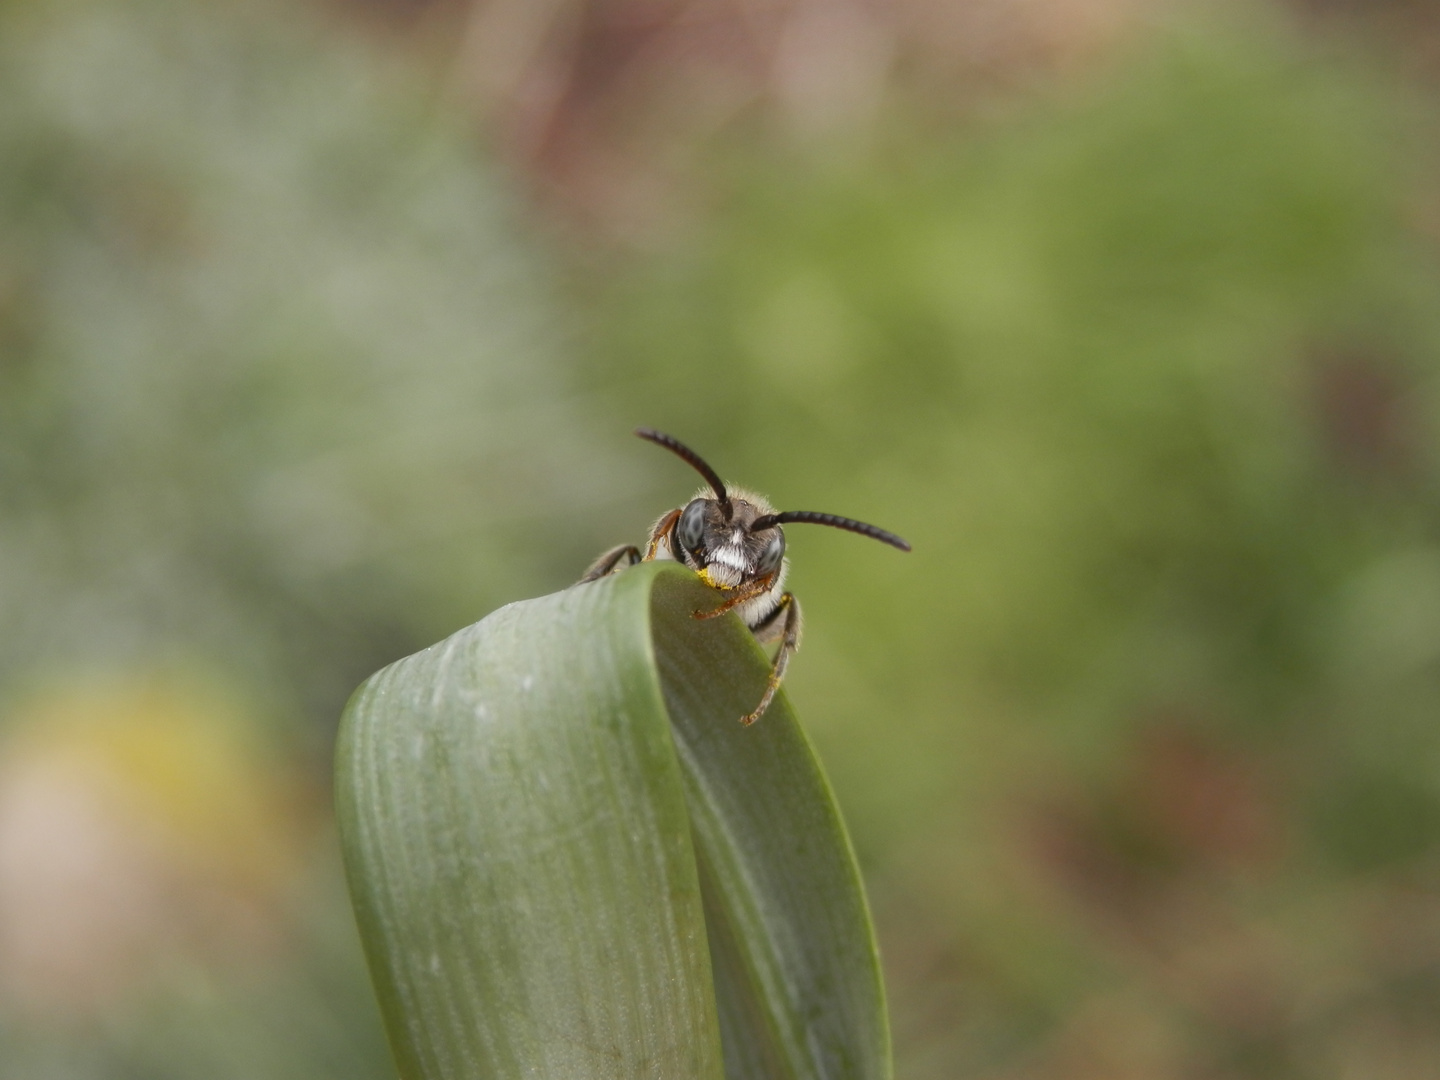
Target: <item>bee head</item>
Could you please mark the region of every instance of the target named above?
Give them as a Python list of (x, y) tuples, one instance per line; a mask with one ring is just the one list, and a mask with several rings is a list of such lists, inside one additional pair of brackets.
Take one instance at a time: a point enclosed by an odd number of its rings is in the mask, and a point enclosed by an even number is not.
[(644, 427), (634, 433), (675, 453), (701, 473), (710, 488), (709, 496), (704, 490), (683, 508), (670, 533), (671, 553), (716, 587), (729, 590), (784, 570), (785, 537), (780, 525), (790, 522), (815, 523), (857, 532), (909, 552), (911, 546), (897, 535), (869, 524), (840, 516), (810, 511), (776, 512), (764, 498), (749, 492), (729, 492), (716, 473), (699, 455), (673, 437)]
[(777, 572), (782, 565), (785, 549), (785, 537), (780, 527), (774, 523), (757, 528), (755, 523), (773, 515), (773, 509), (760, 497), (746, 493), (728, 498), (725, 503), (700, 495), (693, 499), (682, 511), (672, 530), (672, 554), (698, 572), (712, 585), (722, 588), (734, 588)]

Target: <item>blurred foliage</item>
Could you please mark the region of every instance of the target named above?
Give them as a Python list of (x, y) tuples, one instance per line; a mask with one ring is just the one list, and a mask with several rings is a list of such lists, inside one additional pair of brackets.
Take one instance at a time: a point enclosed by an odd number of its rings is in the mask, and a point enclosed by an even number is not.
[(0, 339), (5, 342), (0, 399), (0, 591), (11, 631), (0, 649), (0, 671), (58, 663), (132, 663), (175, 654), (216, 657), (285, 704), (297, 697), (329, 716), (374, 666), (548, 580), (592, 547), (582, 539), (561, 557), (529, 540), (566, 506), (593, 503), (598, 462), (569, 406), (554, 360), (562, 338), (542, 274), (520, 240), (508, 199), (455, 116), (438, 107), (428, 84), (320, 23), (235, 4), (221, 10), (159, 0), (96, 6), (58, 1), (8, 12), (0, 62)]
[[(123, 995), (57, 1015), (10, 985), (0, 1001), (0, 1076), (384, 1076), (386, 1064), (339, 889), (313, 772), (344, 695), (364, 674), (507, 601), (564, 586), (601, 547), (631, 538), (695, 486), (684, 466), (627, 437), (638, 422), (667, 428), (783, 507), (850, 513), (899, 531), (916, 545), (910, 557), (827, 529), (792, 529), (793, 582), (809, 621), (788, 685), (812, 727), (868, 869), (891, 990), (902, 1077), (1423, 1077), (1440, 1055), (1440, 537), (1437, 533), (1440, 307), (1434, 86), (1407, 85), (1346, 43), (1316, 41), (1261, 5), (1140, 28), (1111, 60), (988, 102), (961, 124), (890, 86), (864, 140), (834, 130), (779, 146), (738, 123), (710, 143), (703, 192), (714, 211), (677, 244), (641, 255), (575, 251), (572, 297), (557, 290), (517, 201), (427, 72), (315, 11), (163, 0), (52, 0), (0, 8), (0, 671), (7, 704), (0, 755), (0, 925), (42, 872), (63, 884), (129, 857), (200, 889), (202, 922), (147, 953)], [(108, 812), (130, 777), (175, 775), (155, 745), (194, 755), (219, 792), (261, 785), (193, 822), (194, 790)], [(253, 906), (254, 884), (158, 842), (179, 820), (243, 862), (266, 850), (303, 866)], [(254, 780), (270, 759), (294, 760), (296, 798)], [(277, 946), (218, 951), (195, 941), (246, 942), (257, 917)], [(45, 722), (99, 693), (88, 724)], [(233, 749), (232, 726), (253, 730), (262, 749)], [(105, 830), (60, 837), (57, 819)]]

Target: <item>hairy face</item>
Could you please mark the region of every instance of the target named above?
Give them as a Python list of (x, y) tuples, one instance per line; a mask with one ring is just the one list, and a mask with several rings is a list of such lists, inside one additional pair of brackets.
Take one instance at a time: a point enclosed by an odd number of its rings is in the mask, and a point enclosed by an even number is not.
[(719, 589), (733, 589), (779, 570), (784, 553), (785, 538), (779, 525), (754, 532), (750, 526), (756, 519), (774, 512), (761, 498), (731, 495), (729, 516), (717, 499), (701, 496), (694, 499), (684, 508), (672, 531), (674, 554)]

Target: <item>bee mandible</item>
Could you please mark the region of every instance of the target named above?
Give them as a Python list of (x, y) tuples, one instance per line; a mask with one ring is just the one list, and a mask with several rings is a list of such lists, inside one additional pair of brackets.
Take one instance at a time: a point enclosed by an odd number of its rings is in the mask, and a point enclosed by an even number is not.
[(587, 583), (635, 563), (660, 559), (680, 561), (725, 598), (714, 610), (694, 612), (694, 618), (709, 619), (735, 609), (760, 643), (780, 642), (765, 689), (756, 709), (740, 719), (748, 727), (766, 712), (781, 684), (791, 655), (800, 647), (802, 619), (799, 601), (783, 587), (788, 567), (783, 523), (814, 523), (852, 531), (910, 552), (910, 545), (896, 534), (854, 519), (812, 511), (776, 512), (765, 497), (740, 488), (727, 488), (715, 472), (698, 454), (668, 434), (642, 427), (635, 434), (676, 454), (699, 472), (708, 484), (686, 505), (667, 512), (654, 524), (644, 554), (634, 545), (620, 545), (602, 554), (580, 580)]

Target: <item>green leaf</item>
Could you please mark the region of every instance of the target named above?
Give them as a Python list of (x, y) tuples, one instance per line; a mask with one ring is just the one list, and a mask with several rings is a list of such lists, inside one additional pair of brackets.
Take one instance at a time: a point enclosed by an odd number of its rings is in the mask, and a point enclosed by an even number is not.
[(854, 858), (829, 789), (782, 693), (753, 728), (737, 723), (760, 696), (769, 662), (737, 617), (698, 621), (691, 612), (715, 606), (716, 594), (675, 563), (651, 563), (550, 596), (508, 606), (435, 646), (384, 669), (360, 687), (346, 711), (337, 752), (337, 809), (352, 898), (396, 1060), (405, 1079), (653, 1077), (686, 1080), (882, 1080), (890, 1075), (888, 1031), (873, 936)]

